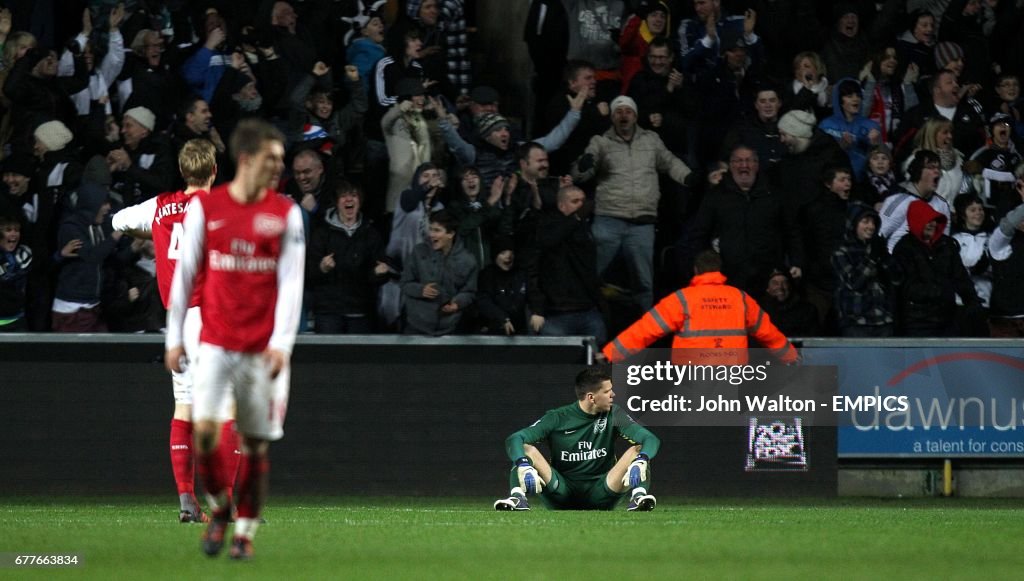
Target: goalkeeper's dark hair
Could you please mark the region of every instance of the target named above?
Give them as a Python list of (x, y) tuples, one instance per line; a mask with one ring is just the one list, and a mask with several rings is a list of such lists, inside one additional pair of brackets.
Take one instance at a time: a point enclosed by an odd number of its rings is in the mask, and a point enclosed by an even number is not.
[(583, 400), (588, 393), (593, 393), (597, 391), (605, 381), (612, 380), (610, 375), (603, 367), (590, 367), (580, 372), (576, 377), (575, 382), (575, 393), (578, 400)]

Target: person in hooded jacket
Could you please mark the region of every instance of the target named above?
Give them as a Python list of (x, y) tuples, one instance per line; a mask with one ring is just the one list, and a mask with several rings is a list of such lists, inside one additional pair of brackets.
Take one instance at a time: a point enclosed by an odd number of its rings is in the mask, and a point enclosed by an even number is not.
[(955, 331), (956, 294), (961, 297), (966, 308), (979, 308), (980, 302), (969, 275), (960, 258), (958, 244), (951, 238), (944, 234), (948, 221), (947, 217), (922, 200), (915, 200), (909, 206), (907, 213), (909, 235), (902, 237), (893, 251), (893, 256), (905, 276), (900, 303), (901, 325), (903, 335), (915, 337), (938, 337), (953, 336)]
[(313, 295), (315, 330), (317, 334), (368, 334), (374, 331), (374, 318), (377, 289), (386, 279), (388, 267), (384, 260), (384, 245), (381, 236), (361, 211), (363, 194), (359, 188), (346, 181), (340, 181), (334, 191), (335, 205), (326, 210), (324, 221), (315, 223), (307, 255), (306, 278)]
[(881, 125), (861, 114), (861, 107), (863, 96), (861, 85), (853, 78), (844, 78), (835, 84), (832, 94), (832, 115), (820, 122), (819, 129), (832, 136), (848, 155), (853, 171), (853, 176), (856, 181), (864, 180), (868, 154), (871, 148), (882, 143)]
[(901, 280), (898, 269), (882, 238), (878, 236), (881, 220), (877, 212), (869, 206), (854, 203), (849, 208), (844, 241), (831, 257), (832, 267), (836, 278), (834, 300), (840, 334), (844, 337), (890, 337), (894, 335), (896, 293)]
[(58, 244), (62, 247), (73, 240), (80, 240), (82, 244), (75, 255), (64, 259), (59, 272), (53, 306), (52, 324), (54, 332), (87, 333), (108, 331), (100, 307), (101, 293), (104, 282), (104, 262), (116, 249), (122, 233), (113, 231), (108, 215), (110, 210), (109, 191), (104, 185), (87, 180), (78, 188), (76, 205), (73, 211), (65, 216), (58, 233)]
[(440, 197), (445, 185), (441, 172), (434, 164), (427, 162), (417, 167), (409, 188), (403, 191), (392, 219), (392, 225), (386, 251), (393, 264), (400, 267), (417, 243), (426, 243), (430, 213), (446, 208)]

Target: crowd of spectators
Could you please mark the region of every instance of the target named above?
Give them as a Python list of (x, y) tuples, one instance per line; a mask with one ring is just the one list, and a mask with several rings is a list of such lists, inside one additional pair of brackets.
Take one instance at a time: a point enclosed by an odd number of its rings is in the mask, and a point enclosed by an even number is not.
[[(719, 249), (728, 281), (759, 299), (780, 329), (797, 336), (1024, 336), (1024, 98), (1024, 0), (881, 0), (827, 3), (808, 0), (532, 0), (518, 51), (533, 60), (533, 79), (473, 69), (484, 61), (480, 10), (507, 10), (503, 3), (466, 0), (83, 0), (16, 3), (0, 11), (0, 331), (159, 332), (163, 325), (150, 243), (111, 230), (112, 212), (182, 186), (176, 152), (191, 138), (209, 139), (218, 151), (218, 184), (234, 175), (225, 143), (240, 119), (256, 116), (271, 120), (287, 137), (288, 166), (278, 189), (303, 208), (308, 242), (303, 332), (540, 335), (587, 334), (603, 340), (691, 278), (693, 257), (706, 248)], [(480, 78), (531, 87), (533, 109), (509, 101)], [(61, 35), (71, 8), (77, 31)]]

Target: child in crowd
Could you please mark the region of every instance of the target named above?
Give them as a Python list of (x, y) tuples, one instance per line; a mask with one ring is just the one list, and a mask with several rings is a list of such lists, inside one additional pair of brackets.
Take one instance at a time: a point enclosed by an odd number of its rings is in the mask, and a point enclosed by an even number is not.
[(878, 236), (880, 217), (875, 209), (861, 204), (852, 204), (849, 208), (846, 232), (843, 244), (832, 254), (832, 265), (836, 278), (834, 306), (838, 316), (840, 334), (845, 337), (889, 337), (894, 335), (895, 317), (894, 313), (895, 295), (900, 278), (883, 239)]
[[(986, 316), (972, 320), (965, 320), (961, 311), (959, 325), (964, 335), (986, 337), (990, 335), (987, 325), (987, 311), (992, 290), (992, 275), (991, 260), (988, 249), (989, 238), (995, 225), (988, 217), (981, 198), (974, 194), (963, 194), (954, 199), (954, 225), (952, 237), (959, 245), (959, 252), (961, 260), (967, 269)], [(958, 295), (957, 302), (962, 311), (963, 300)]]
[(7, 216), (0, 216), (0, 332), (20, 332), (25, 331), (26, 286), (29, 272), (32, 266), (32, 252), (30, 248), (20, 243), (21, 237), (21, 225), (17, 219)]
[(899, 183), (893, 170), (893, 159), (891, 151), (888, 146), (882, 144), (874, 147), (870, 150), (866, 167), (866, 180), (859, 185), (854, 195), (855, 199), (873, 207), (876, 211), (880, 210), (882, 201), (897, 189)]

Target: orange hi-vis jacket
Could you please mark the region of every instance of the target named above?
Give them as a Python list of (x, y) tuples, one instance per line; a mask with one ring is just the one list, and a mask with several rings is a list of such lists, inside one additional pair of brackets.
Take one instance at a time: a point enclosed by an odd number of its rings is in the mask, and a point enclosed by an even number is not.
[(722, 363), (743, 364), (747, 362), (748, 335), (752, 336), (784, 363), (797, 362), (798, 353), (785, 336), (777, 329), (757, 303), (741, 290), (725, 284), (727, 278), (719, 272), (708, 272), (694, 277), (689, 286), (665, 297), (639, 320), (606, 345), (602, 351), (610, 362), (619, 362), (638, 352), (665, 335), (674, 334), (672, 349), (692, 349), (705, 350), (709, 355), (715, 350), (724, 349), (731, 353), (720, 352)]

